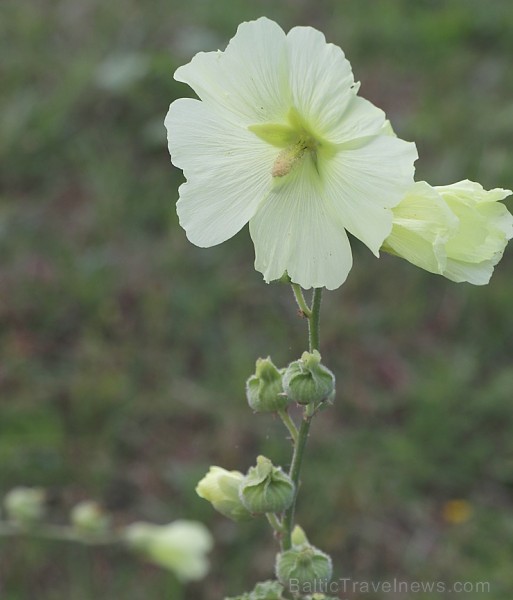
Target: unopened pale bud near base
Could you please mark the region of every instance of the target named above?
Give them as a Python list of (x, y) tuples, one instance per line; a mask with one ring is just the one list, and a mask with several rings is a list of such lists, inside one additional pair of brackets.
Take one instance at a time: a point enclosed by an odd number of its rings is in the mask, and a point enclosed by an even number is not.
[(244, 475), (237, 471), (228, 471), (220, 467), (212, 466), (209, 471), (201, 481), (197, 484), (196, 493), (202, 498), (210, 502), (215, 509), (226, 517), (236, 521), (249, 520), (252, 516), (242, 503), (239, 494), (240, 486), (244, 479)]
[(312, 404), (317, 406), (324, 402), (332, 402), (335, 394), (335, 377), (331, 371), (321, 364), (321, 357), (318, 351), (314, 349), (313, 353), (304, 352), (300, 360), (291, 363), (284, 373), (283, 380), (283, 384), (285, 392), (290, 399), (295, 402), (302, 405)]
[(40, 522), (43, 518), (46, 510), (45, 502), (47, 497), (44, 490), (40, 488), (19, 487), (11, 490), (5, 497), (4, 502), (4, 506), (9, 520), (16, 522), (20, 525), (27, 526)]
[(124, 540), (128, 547), (136, 551), (155, 564), (171, 571), (182, 581), (190, 581), (202, 579), (207, 573), (209, 568), (209, 563), (206, 555), (212, 549), (213, 543), (211, 534), (203, 524), (194, 521), (178, 520), (168, 525), (161, 526), (143, 522), (135, 523), (127, 527), (124, 532)]
[(249, 405), (255, 412), (277, 412), (281, 410), (285, 410), (290, 401), (284, 392), (282, 381), (282, 374), (269, 357), (265, 359), (259, 358), (256, 362), (256, 372), (247, 380), (246, 387), (246, 394)]
[(326, 554), (308, 543), (278, 554), (276, 562), (276, 575), (279, 581), (288, 588), (294, 587), (299, 593), (316, 589), (320, 589), (332, 580), (332, 562), (330, 557)]
[(257, 465), (250, 468), (240, 488), (240, 498), (245, 507), (253, 514), (274, 513), (279, 513), (284, 511), (289, 508), (294, 498), (295, 488), (294, 484), (288, 475), (279, 467), (275, 467), (270, 460), (263, 456), (257, 457)]
[(90, 534), (98, 534), (107, 531), (110, 524), (110, 519), (97, 502), (86, 500), (77, 504), (72, 510), (70, 514), (70, 519), (73, 526), (79, 533)]

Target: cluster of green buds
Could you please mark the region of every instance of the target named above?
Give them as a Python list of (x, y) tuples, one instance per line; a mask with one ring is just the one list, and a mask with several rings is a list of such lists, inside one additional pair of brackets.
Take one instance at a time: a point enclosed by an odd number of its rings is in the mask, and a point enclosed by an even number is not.
[(246, 475), (236, 471), (229, 471), (214, 465), (196, 487), (197, 494), (211, 503), (214, 508), (223, 515), (236, 521), (243, 521), (255, 516), (267, 513), (281, 513), (291, 505), (294, 497), (294, 485), (289, 476), (279, 467), (275, 467), (269, 459), (261, 455), (257, 459), (257, 464), (249, 469)]
[(249, 405), (255, 412), (278, 412), (286, 410), (290, 403), (296, 403), (303, 406), (310, 405), (315, 411), (323, 405), (333, 403), (335, 395), (335, 378), (332, 372), (321, 363), (321, 354), (315, 349), (312, 353), (304, 352), (299, 360), (292, 362), (286, 369), (277, 369), (270, 357), (257, 359), (255, 374), (248, 379), (246, 385), (246, 394)]
[[(265, 513), (279, 537), (284, 533), (285, 514), (295, 501), (296, 485), (290, 476), (264, 456), (258, 456), (255, 466), (251, 467), (245, 475), (238, 471), (230, 471), (213, 465), (196, 487), (197, 494), (211, 503), (218, 512), (235, 521), (243, 521)], [(319, 409), (334, 402), (335, 390), (335, 378), (332, 372), (323, 365), (318, 350), (304, 352), (299, 360), (294, 361), (286, 368), (278, 368), (269, 357), (257, 359), (255, 372), (246, 382), (246, 396), (250, 408), (256, 413), (278, 413), (291, 433), (292, 443), (297, 444), (298, 429), (288, 412), (291, 403), (303, 406), (305, 419), (309, 418)], [(252, 591), (228, 600), (285, 600), (283, 595), (285, 588), (295, 597), (299, 596), (313, 600), (332, 600), (318, 591), (332, 580), (332, 562), (329, 556), (309, 543), (302, 529), (296, 525), (291, 535), (291, 546), (277, 555), (275, 568), (276, 580), (259, 583)]]

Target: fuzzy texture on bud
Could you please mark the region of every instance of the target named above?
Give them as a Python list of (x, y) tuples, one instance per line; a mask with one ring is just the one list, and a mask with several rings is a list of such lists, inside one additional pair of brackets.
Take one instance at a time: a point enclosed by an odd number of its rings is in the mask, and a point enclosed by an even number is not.
[(284, 373), (283, 380), (284, 390), (290, 400), (294, 401), (302, 405), (312, 404), (317, 406), (324, 402), (332, 403), (335, 393), (335, 377), (331, 371), (321, 364), (321, 357), (318, 351), (314, 349), (313, 353), (304, 352), (300, 360), (291, 363)]
[(288, 475), (279, 467), (275, 467), (270, 460), (260, 455), (257, 459), (257, 465), (250, 468), (240, 488), (240, 498), (245, 507), (253, 514), (274, 513), (279, 513), (284, 511), (289, 508), (293, 500), (295, 489), (294, 484)]
[(260, 358), (256, 361), (256, 372), (247, 380), (246, 387), (246, 394), (249, 405), (255, 412), (277, 412), (281, 410), (285, 410), (290, 401), (284, 392), (282, 381), (282, 374), (269, 358), (264, 359)]
[(239, 494), (239, 488), (244, 479), (244, 475), (237, 471), (228, 471), (220, 467), (215, 466), (211, 466), (209, 471), (201, 481), (197, 484), (196, 493), (202, 498), (210, 502), (215, 509), (226, 517), (236, 521), (249, 520), (252, 516), (242, 503)]
[(325, 585), (331, 581), (332, 575), (332, 562), (330, 557), (326, 554), (308, 543), (300, 546), (295, 546), (290, 550), (278, 554), (276, 562), (276, 575), (279, 581), (287, 587), (294, 586), (299, 592), (303, 591), (307, 592), (313, 589), (319, 589), (321, 585)]
[(172, 572), (182, 581), (190, 581), (202, 579), (208, 573), (209, 565), (206, 555), (212, 548), (213, 542), (211, 534), (203, 524), (197, 522), (184, 520), (178, 520), (168, 525), (161, 526), (143, 522), (134, 523), (126, 528), (124, 532), (124, 539), (128, 547), (138, 552), (150, 561)]
[(9, 520), (11, 520), (23, 526), (29, 526), (41, 521), (45, 514), (45, 502), (46, 498), (45, 491), (39, 488), (18, 487), (11, 490), (5, 497), (4, 502), (4, 506)]
[(86, 500), (77, 504), (72, 510), (70, 516), (71, 523), (78, 532), (86, 534), (97, 534), (105, 532), (109, 527), (110, 523), (110, 519), (97, 502)]

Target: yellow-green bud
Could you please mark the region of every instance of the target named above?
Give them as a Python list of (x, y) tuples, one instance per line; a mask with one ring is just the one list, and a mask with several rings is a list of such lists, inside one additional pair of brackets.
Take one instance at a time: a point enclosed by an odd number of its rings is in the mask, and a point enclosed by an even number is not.
[(246, 394), (249, 405), (256, 412), (276, 412), (285, 409), (290, 402), (283, 390), (282, 379), (282, 375), (269, 357), (265, 359), (259, 358), (256, 362), (256, 372), (247, 380), (246, 387)]
[(315, 407), (324, 402), (333, 402), (335, 391), (335, 378), (332, 372), (321, 364), (321, 357), (318, 351), (314, 349), (313, 353), (304, 352), (300, 360), (291, 363), (284, 373), (283, 380), (284, 389), (289, 399), (300, 404), (304, 405), (313, 404)]
[(40, 488), (17, 487), (11, 490), (5, 497), (4, 504), (7, 515), (9, 519), (23, 526), (29, 526), (42, 520), (45, 513), (45, 508), (46, 495), (44, 490)]
[(322, 589), (321, 586), (325, 585), (331, 581), (332, 575), (332, 562), (330, 557), (326, 554), (313, 546), (309, 544), (304, 544), (281, 553), (277, 555), (276, 568), (276, 575), (278, 579), (282, 584), (298, 593), (306, 592), (307, 593), (315, 589)]
[(239, 494), (239, 489), (241, 484), (244, 479), (244, 475), (237, 471), (228, 471), (220, 467), (212, 466), (209, 471), (201, 481), (197, 484), (196, 493), (202, 498), (210, 502), (216, 510), (225, 516), (236, 521), (249, 520), (252, 516), (242, 503)]
[(305, 544), (308, 544), (308, 540), (306, 535), (303, 529), (299, 525), (295, 525), (291, 535), (291, 541), (293, 546), (301, 546)]
[(250, 468), (240, 488), (240, 498), (245, 507), (253, 514), (274, 513), (282, 512), (289, 508), (293, 500), (295, 489), (294, 484), (288, 475), (282, 471), (281, 467), (275, 467), (270, 460), (263, 456), (257, 456), (257, 466)]
[(70, 514), (71, 523), (78, 532), (86, 534), (96, 534), (104, 532), (109, 528), (110, 522), (110, 518), (102, 509), (99, 504), (93, 501), (85, 500), (74, 506)]

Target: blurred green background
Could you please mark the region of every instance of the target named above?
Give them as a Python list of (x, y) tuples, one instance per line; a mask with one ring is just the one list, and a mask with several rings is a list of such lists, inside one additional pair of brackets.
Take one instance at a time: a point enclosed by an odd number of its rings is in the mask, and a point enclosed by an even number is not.
[[(246, 229), (222, 246), (204, 251), (188, 244), (173, 209), (182, 175), (170, 165), (162, 122), (171, 100), (192, 93), (171, 75), (197, 51), (224, 48), (239, 22), (266, 14), (287, 29), (297, 24), (313, 24), (344, 49), (362, 86), (361, 93), (387, 111), (399, 136), (419, 144), (418, 177), (440, 185), (469, 177), (488, 187), (513, 187), (513, 7), (510, 0), (366, 0), (210, 1), (112, 0), (2, 0), (0, 11), (0, 494), (21, 483), (48, 487), (52, 517), (59, 523), (76, 500), (90, 497), (103, 501), (119, 524), (141, 519), (164, 523), (182, 516), (203, 521), (213, 530), (217, 544), (208, 581), (188, 587), (185, 598), (213, 600), (248, 590), (255, 581), (271, 576), (275, 546), (261, 522), (237, 526), (219, 516), (193, 492), (195, 484), (211, 463), (245, 471), (259, 451), (286, 465), (291, 455), (280, 423), (267, 416), (252, 417), (244, 399), (244, 384), (257, 356), (271, 355), (282, 366), (305, 350), (306, 332), (287, 285), (265, 285), (252, 267), (253, 249)], [(490, 581), (490, 594), (468, 593), (464, 597), (503, 600), (513, 596), (513, 310), (513, 251), (508, 251), (487, 288), (457, 285), (387, 256), (379, 261), (355, 241), (355, 266), (345, 286), (325, 296), (322, 335), (324, 358), (339, 378), (337, 405), (314, 423), (297, 516), (313, 542), (334, 556), (337, 577), (370, 580)], [(7, 600), (175, 599), (168, 574), (111, 548), (98, 551), (57, 543), (20, 540), (0, 543), (0, 598)], [(393, 594), (347, 594), (347, 598), (396, 598)], [(418, 593), (417, 598), (452, 597)]]

